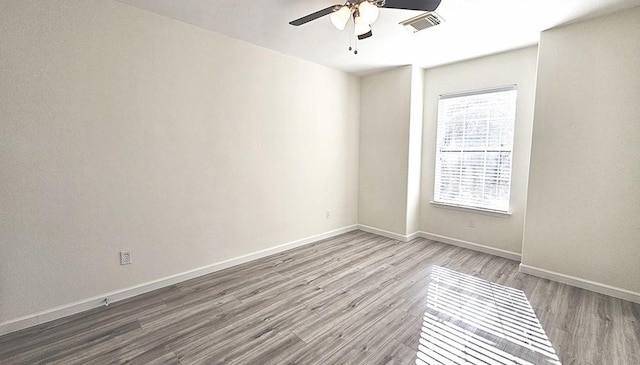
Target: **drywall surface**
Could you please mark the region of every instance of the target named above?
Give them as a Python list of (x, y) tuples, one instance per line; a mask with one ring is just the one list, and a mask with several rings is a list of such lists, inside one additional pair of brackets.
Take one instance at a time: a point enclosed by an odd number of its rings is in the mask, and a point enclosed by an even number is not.
[[(359, 79), (355, 76), (289, 57), (115, 2), (94, 0), (56, 1), (8, 0), (0, 2), (0, 208), (0, 323), (43, 310), (192, 269), (357, 223)], [(133, 265), (119, 266), (119, 250), (132, 250)], [(325, 211), (330, 210), (331, 219), (325, 219)]]
[(421, 198), (420, 189), (421, 185), (422, 151), (422, 132), (423, 128), (425, 73), (424, 69), (414, 66), (413, 65), (411, 79), (411, 95), (408, 156), (407, 189), (407, 217), (406, 234), (409, 235), (419, 231)]
[(406, 235), (407, 199), (407, 184), (412, 67), (405, 66), (361, 78), (359, 179), (358, 218), (360, 224), (373, 227), (402, 235)]
[[(523, 49), (430, 69), (426, 70), (422, 159), (422, 177), (420, 225), (421, 231), (516, 253), (521, 253), (522, 238), (526, 200), (535, 90), (537, 47), (530, 47)], [(439, 95), (443, 94), (502, 86), (517, 83), (518, 90), (511, 187), (510, 216), (487, 215), (469, 210), (455, 210), (429, 204), (433, 199), (435, 168), (437, 109)], [(469, 227), (471, 220), (473, 227)]]
[(523, 264), (640, 293), (640, 67), (640, 7), (612, 15), (545, 31), (541, 35), (528, 199), (524, 237)]

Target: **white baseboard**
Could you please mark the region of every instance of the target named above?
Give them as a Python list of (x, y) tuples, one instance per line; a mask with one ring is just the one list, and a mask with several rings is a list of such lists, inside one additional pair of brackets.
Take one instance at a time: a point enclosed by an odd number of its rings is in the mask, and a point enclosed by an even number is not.
[(418, 232), (419, 237), (437, 241), (461, 247), (509, 259), (517, 261), (521, 261), (521, 255), (518, 253), (500, 249), (471, 242), (426, 232), (420, 231), (422, 232)]
[(408, 242), (410, 236), (416, 235), (415, 233), (409, 236), (400, 234), (393, 232), (373, 227), (365, 225), (359, 224), (358, 227), (361, 230), (370, 233), (404, 242)]
[(521, 255), (517, 253), (479, 244), (449, 237), (422, 231), (418, 231), (408, 235), (404, 235), (397, 233), (369, 226), (360, 224), (359, 223), (358, 228), (363, 231), (403, 242), (408, 242), (419, 237), (437, 241), (489, 254), (517, 261), (521, 261)]
[(408, 242), (414, 239), (422, 237), (421, 234), (423, 232), (418, 231), (416, 232), (415, 232), (406, 236), (406, 242)]
[(91, 298), (85, 299), (5, 322), (0, 323), (0, 335), (6, 334), (51, 321), (102, 306), (106, 297), (112, 303), (201, 276), (227, 268), (298, 247), (358, 229), (358, 225), (351, 225), (287, 243), (209, 265), (126, 288), (99, 295)]
[(638, 293), (604, 284), (576, 277), (526, 265), (521, 263), (519, 270), (520, 272), (551, 280), (565, 284), (603, 294), (625, 300), (637, 303), (640, 303), (640, 293)]

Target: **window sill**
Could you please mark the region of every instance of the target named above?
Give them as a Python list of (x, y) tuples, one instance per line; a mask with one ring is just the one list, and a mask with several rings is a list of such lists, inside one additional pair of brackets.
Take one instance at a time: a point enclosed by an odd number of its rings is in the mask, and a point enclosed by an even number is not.
[(502, 211), (487, 209), (464, 206), (457, 205), (439, 202), (434, 201), (430, 201), (430, 205), (431, 204), (437, 207), (454, 210), (467, 212), (481, 214), (503, 218), (507, 218), (512, 215), (512, 211)]

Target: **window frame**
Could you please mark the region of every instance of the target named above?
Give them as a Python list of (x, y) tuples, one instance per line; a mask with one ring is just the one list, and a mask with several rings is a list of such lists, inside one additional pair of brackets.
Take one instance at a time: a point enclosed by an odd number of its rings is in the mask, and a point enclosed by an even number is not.
[[(517, 84), (510, 84), (501, 86), (443, 94), (439, 95), (437, 108), (436, 121), (436, 134), (434, 164), (433, 196), (430, 203), (436, 207), (447, 208), (455, 210), (471, 211), (483, 214), (506, 217), (511, 215), (513, 171), (513, 161), (515, 138), (515, 132), (517, 117), (517, 94), (518, 89)], [(439, 181), (438, 176), (441, 172), (438, 167), (439, 166), (438, 159), (440, 158), (443, 148), (439, 134), (441, 128), (446, 127), (445, 122), (440, 122), (440, 103), (443, 99), (447, 99), (471, 96), (501, 92), (514, 91), (513, 104), (513, 114), (510, 147), (507, 152), (509, 153), (510, 162), (508, 174), (509, 179), (508, 183), (507, 204), (506, 210), (492, 208), (485, 205), (467, 205), (459, 199), (457, 204), (450, 201), (442, 201), (436, 200), (436, 194), (438, 186), (435, 182)], [(465, 150), (472, 150), (472, 148), (461, 146), (461, 155), (463, 155)], [(486, 165), (482, 171), (482, 176), (485, 177), (487, 173)], [(489, 149), (485, 145), (484, 151), (485, 159)], [(483, 187), (486, 182), (483, 181)]]

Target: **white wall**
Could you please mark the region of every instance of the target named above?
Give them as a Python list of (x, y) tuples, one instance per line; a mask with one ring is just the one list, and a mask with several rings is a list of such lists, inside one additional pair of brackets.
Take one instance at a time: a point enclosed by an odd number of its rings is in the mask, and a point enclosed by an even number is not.
[[(5, 0), (0, 3), (0, 224), (0, 322), (194, 268), (357, 223), (359, 78), (257, 47), (112, 1), (84, 0), (35, 1), (29, 0)], [(132, 249), (133, 265), (119, 266), (118, 251)], [(331, 210), (331, 220), (324, 219), (326, 209)]]
[[(526, 199), (535, 88), (537, 47), (531, 47), (523, 49), (425, 70), (425, 81), (424, 123), (422, 157), (422, 176), (420, 224), (420, 230), (431, 234), (482, 245), (516, 254), (521, 252), (522, 239)], [(439, 95), (448, 93), (502, 86), (511, 84), (518, 84), (518, 94), (515, 130), (510, 208), (512, 212), (512, 216), (504, 216), (481, 214), (468, 210), (457, 210), (435, 206), (429, 203), (433, 199), (437, 113), (437, 106)], [(469, 227), (469, 220), (473, 220), (475, 228)]]
[(402, 235), (406, 235), (407, 221), (407, 196), (408, 182), (407, 177), (408, 165), (410, 118), (412, 66), (405, 66), (361, 78), (361, 101), (359, 179), (358, 219), (360, 224)]
[(419, 231), (420, 221), (421, 193), (420, 189), (421, 185), (422, 142), (424, 103), (425, 74), (424, 69), (414, 66), (412, 68), (411, 91), (411, 103), (410, 107), (408, 159), (407, 186), (407, 223), (406, 234), (409, 235)]
[(543, 32), (541, 36), (528, 200), (522, 264), (639, 293), (640, 292), (640, 7), (624, 12)]

